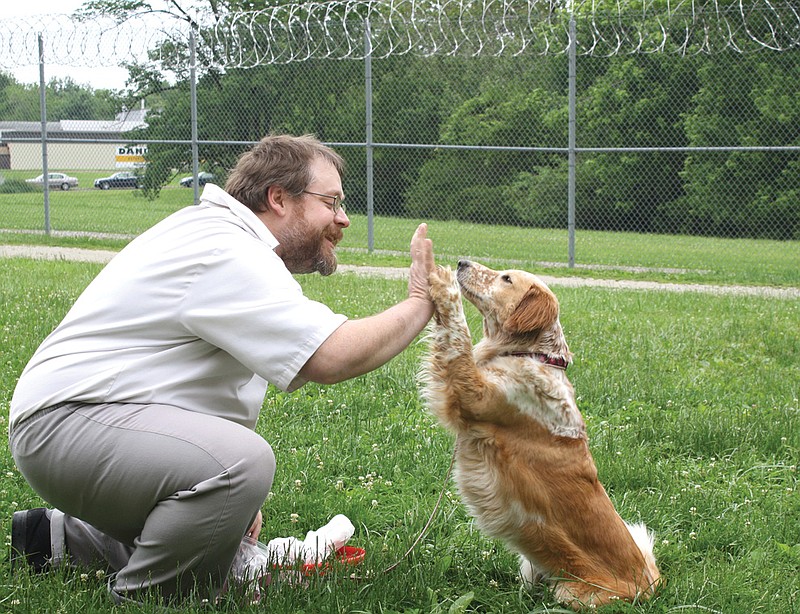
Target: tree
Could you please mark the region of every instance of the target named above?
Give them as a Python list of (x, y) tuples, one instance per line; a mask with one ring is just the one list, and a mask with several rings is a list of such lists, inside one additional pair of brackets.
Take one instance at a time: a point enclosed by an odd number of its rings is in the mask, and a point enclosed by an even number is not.
[[(797, 190), (799, 156), (794, 152), (734, 151), (695, 153), (687, 159), (684, 174), (686, 197), (681, 204), (693, 214), (682, 229), (687, 232), (725, 236), (759, 236), (788, 239), (795, 238), (800, 231), (799, 206)], [(790, 54), (775, 55), (768, 61), (758, 56), (729, 53), (708, 58), (699, 71), (700, 86), (692, 113), (688, 115), (686, 123), (690, 144), (697, 146), (771, 146), (800, 144), (800, 67)], [(777, 223), (769, 221), (776, 213), (778, 217)]]
[[(682, 147), (688, 144), (681, 118), (692, 109), (692, 98), (697, 90), (696, 59), (662, 54), (618, 56), (600, 62), (601, 70), (579, 98), (577, 111), (579, 147), (632, 148)], [(576, 221), (579, 227), (617, 230), (662, 231), (671, 223), (666, 212), (670, 203), (683, 195), (681, 175), (685, 154), (681, 152), (630, 151), (589, 154), (581, 154), (579, 161), (583, 169), (582, 178), (593, 186), (590, 192), (583, 191), (581, 200), (576, 204)], [(581, 58), (581, 69), (590, 71), (595, 59)]]
[(52, 120), (70, 119), (75, 120), (89, 120), (112, 119), (121, 108), (120, 100), (110, 90), (94, 90), (90, 87), (77, 84), (72, 78), (66, 77), (62, 79), (53, 79), (46, 85), (48, 118)]
[[(553, 91), (550, 70), (537, 70), (553, 62), (564, 62), (563, 58), (534, 58), (481, 60), (482, 77), (478, 92), (457, 105), (443, 123), (440, 131), (439, 144), (448, 145), (519, 147), (556, 147), (566, 142), (565, 99), (563, 90)], [(416, 182), (408, 192), (407, 210), (417, 216), (484, 222), (499, 219), (510, 224), (534, 219), (524, 211), (539, 204), (528, 199), (534, 193), (521, 187), (524, 182), (528, 187), (541, 168), (551, 168), (559, 165), (558, 157), (545, 152), (481, 150), (465, 151), (441, 148), (425, 163)], [(566, 190), (559, 204), (566, 211)]]
[[(479, 72), (465, 58), (423, 58), (411, 56), (399, 56), (373, 62), (373, 93), (374, 139), (379, 142), (414, 145), (438, 143), (441, 124), (454, 107), (474, 92), (480, 82)], [(430, 149), (394, 147), (375, 150), (375, 213), (401, 216), (406, 214), (405, 195), (418, 178), (422, 168), (434, 155)], [(449, 77), (458, 73), (459, 79)]]
[[(62, 79), (54, 78), (45, 87), (47, 115), (49, 121), (58, 121), (63, 119), (78, 120), (95, 120), (112, 119), (122, 106), (121, 99), (110, 90), (94, 90), (90, 86), (77, 84), (73, 79), (67, 77)], [(0, 72), (0, 117), (7, 121), (39, 121), (41, 117), (39, 87), (35, 84), (21, 84), (11, 76)]]

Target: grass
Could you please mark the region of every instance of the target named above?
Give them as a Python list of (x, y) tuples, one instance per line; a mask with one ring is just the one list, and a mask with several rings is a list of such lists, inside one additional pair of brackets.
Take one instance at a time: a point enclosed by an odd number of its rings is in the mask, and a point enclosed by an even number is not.
[[(575, 239), (575, 267), (569, 268), (568, 232), (560, 229), (536, 229), (497, 225), (468, 224), (460, 222), (379, 217), (374, 220), (373, 252), (369, 253), (368, 221), (366, 216), (353, 213), (340, 250), (340, 262), (384, 266), (406, 266), (409, 240), (419, 221), (427, 221), (440, 262), (454, 264), (459, 257), (469, 257), (502, 268), (522, 268), (546, 274), (691, 283), (758, 285), (800, 287), (800, 241), (791, 242), (682, 236), (648, 235), (578, 230)], [(44, 229), (43, 195), (39, 192), (20, 194), (0, 194), (0, 243), (34, 243), (116, 249), (167, 215), (193, 203), (193, 191), (178, 187), (175, 180), (152, 202), (135, 190), (98, 190), (91, 187), (94, 179), (110, 172), (66, 171), (79, 178), (79, 190), (51, 192), (50, 212), (51, 236), (30, 234)], [(17, 171), (4, 171), (9, 177), (24, 178), (32, 175)]]
[[(623, 518), (646, 522), (657, 535), (656, 554), (667, 584), (657, 597), (644, 605), (611, 605), (606, 612), (683, 613), (800, 612), (800, 589), (795, 580), (800, 569), (800, 497), (797, 468), (800, 457), (800, 305), (792, 300), (585, 288), (558, 288), (564, 329), (576, 358), (569, 370), (590, 435), (590, 444), (602, 479)], [(368, 550), (355, 582), (346, 577), (352, 570), (338, 570), (301, 588), (285, 586), (269, 591), (266, 603), (251, 606), (222, 603), (220, 611), (397, 613), (440, 612), (559, 612), (546, 591), (522, 592), (516, 577), (515, 557), (477, 531), (450, 485), (428, 533), (405, 560), (403, 555), (423, 529), (444, 483), (453, 439), (439, 427), (421, 404), (414, 380), (424, 346), (418, 342), (388, 365), (363, 377), (331, 387), (308, 385), (292, 395), (269, 389), (258, 430), (275, 449), (279, 467), (272, 494), (264, 506), (263, 542), (273, 536), (302, 536), (344, 512), (357, 527), (352, 543)], [(27, 359), (100, 267), (94, 264), (0, 260), (0, 341), (4, 350), (0, 373), (0, 417), (5, 421), (14, 384)], [(13, 576), (3, 563), (0, 604), (11, 611), (93, 612), (113, 610), (95, 570), (78, 569), (39, 577)], [(404, 282), (340, 274), (329, 278), (299, 277), (307, 294), (354, 318), (371, 314), (404, 296)], [(42, 504), (16, 470), (5, 442), (0, 449), (0, 469), (3, 473), (0, 524), (8, 544), (12, 511)], [(481, 320), (470, 306), (467, 314), (477, 339)], [(123, 612), (150, 612), (150, 607), (124, 606)], [(401, 558), (399, 568), (385, 575), (380, 572)]]
[[(497, 225), (481, 225), (447, 221), (427, 221), (439, 260), (454, 264), (459, 257), (469, 257), (499, 268), (522, 268), (543, 274), (622, 279), (634, 279), (686, 283), (800, 286), (800, 242), (791, 242), (682, 236), (648, 235), (576, 230), (575, 268), (568, 268), (568, 234), (566, 230), (525, 228)], [(419, 220), (380, 218), (375, 223), (374, 245), (378, 249), (406, 253), (408, 241)], [(353, 222), (342, 245), (347, 248), (367, 245), (366, 220), (352, 215)], [(345, 256), (360, 264), (354, 255)], [(372, 254), (369, 258), (380, 258), (382, 254)], [(370, 264), (366, 254), (362, 264)]]

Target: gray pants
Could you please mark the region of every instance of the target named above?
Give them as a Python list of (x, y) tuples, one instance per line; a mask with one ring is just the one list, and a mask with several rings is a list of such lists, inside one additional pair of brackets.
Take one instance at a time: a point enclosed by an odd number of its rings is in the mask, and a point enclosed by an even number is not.
[(59, 511), (50, 514), (54, 558), (59, 559), (61, 544), (65, 544), (67, 562), (103, 563), (118, 572), (111, 590), (122, 598), (136, 598), (136, 591), (157, 587), (163, 596), (214, 598), (224, 582), (239, 545), (270, 490), (275, 470), (275, 459), (268, 442), (247, 428), (225, 419), (163, 405), (71, 403), (40, 411), (14, 428), (10, 438), (11, 451), (19, 469), (34, 490)]

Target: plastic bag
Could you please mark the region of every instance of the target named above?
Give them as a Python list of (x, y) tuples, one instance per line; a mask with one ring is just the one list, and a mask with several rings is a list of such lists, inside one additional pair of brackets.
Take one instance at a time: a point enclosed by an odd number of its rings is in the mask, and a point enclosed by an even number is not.
[(315, 531), (309, 531), (303, 541), (293, 537), (275, 538), (265, 544), (250, 538), (243, 538), (230, 572), (238, 583), (252, 582), (258, 580), (260, 584), (270, 584), (276, 571), (282, 580), (295, 581), (314, 571), (323, 569), (324, 562), (334, 553), (346, 563), (355, 564), (363, 558), (364, 551), (356, 548), (346, 548), (346, 544), (354, 533), (355, 528), (347, 517), (341, 514), (333, 517), (329, 523)]

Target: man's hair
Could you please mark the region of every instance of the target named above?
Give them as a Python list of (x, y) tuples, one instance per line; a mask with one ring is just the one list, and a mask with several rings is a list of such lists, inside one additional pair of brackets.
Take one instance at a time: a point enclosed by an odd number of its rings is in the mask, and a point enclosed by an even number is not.
[(300, 196), (313, 180), (310, 169), (311, 163), (317, 158), (322, 158), (333, 165), (341, 177), (344, 173), (344, 160), (339, 154), (323, 144), (315, 137), (307, 134), (302, 136), (280, 135), (268, 135), (241, 156), (231, 172), (225, 185), (225, 191), (255, 212), (266, 211), (267, 190), (273, 185), (282, 187), (292, 196)]

